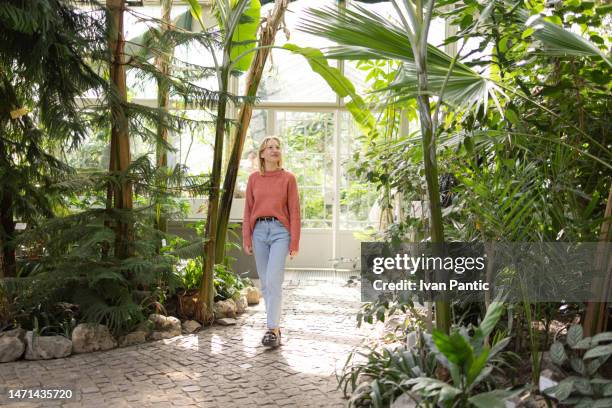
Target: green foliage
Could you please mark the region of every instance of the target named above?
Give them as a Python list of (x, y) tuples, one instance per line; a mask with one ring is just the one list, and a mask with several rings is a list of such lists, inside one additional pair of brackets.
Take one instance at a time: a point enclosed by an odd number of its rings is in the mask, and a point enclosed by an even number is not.
[[(508, 390), (496, 389), (491, 375), (493, 371), (507, 365), (508, 361), (516, 361), (518, 357), (503, 351), (510, 341), (510, 337), (505, 337), (503, 331), (496, 331), (500, 318), (504, 311), (504, 304), (496, 300), (490, 305), (485, 316), (477, 327), (463, 326), (454, 329), (449, 335), (437, 330), (431, 335), (423, 333), (417, 328), (417, 343), (414, 349), (407, 350), (402, 347), (395, 350), (384, 350), (368, 349), (362, 353), (353, 352), (346, 361), (342, 376), (337, 378), (346, 395), (350, 385), (353, 394), (350, 402), (356, 406), (370, 405), (377, 406), (387, 406), (401, 394), (406, 393), (423, 406), (464, 407), (504, 407), (504, 399), (509, 398), (523, 390)], [(374, 318), (380, 321), (385, 321), (385, 313), (391, 304), (381, 304), (369, 307), (359, 313), (363, 320), (372, 322)], [(451, 383), (440, 379), (440, 369), (446, 369), (450, 374)], [(360, 385), (358, 380), (362, 375), (371, 380), (370, 386)], [(360, 354), (366, 359), (362, 362), (350, 364), (355, 354)], [(398, 309), (398, 303), (391, 306)]]
[(246, 72), (250, 66), (255, 54), (253, 51), (256, 45), (257, 39), (257, 31), (259, 24), (261, 9), (261, 5), (259, 0), (251, 0), (245, 11), (241, 22), (236, 29), (231, 40), (234, 44), (231, 49), (231, 59), (234, 64), (234, 69), (240, 72)]
[[(409, 389), (404, 384), (409, 380), (421, 376), (434, 376), (436, 367), (436, 359), (433, 353), (425, 354), (423, 334), (418, 332), (419, 344), (418, 349), (407, 349), (400, 347), (393, 349), (383, 347), (381, 350), (370, 348), (360, 352), (352, 351), (346, 361), (341, 375), (337, 376), (338, 383), (345, 396), (353, 394), (349, 402), (349, 407), (371, 405), (380, 407), (389, 406), (391, 402)], [(365, 361), (352, 362), (356, 356), (363, 357)], [(370, 380), (370, 383), (362, 382)]]
[(214, 282), (216, 294), (214, 300), (216, 301), (230, 299), (236, 300), (240, 295), (240, 291), (247, 286), (253, 286), (249, 279), (236, 274), (228, 267), (222, 264), (216, 264), (214, 272)]
[(366, 133), (376, 132), (376, 123), (375, 119), (368, 109), (364, 101), (355, 91), (353, 84), (336, 68), (329, 65), (323, 54), (320, 50), (312, 48), (302, 48), (292, 44), (285, 44), (283, 47), (306, 58), (313, 71), (321, 76), (339, 97), (349, 97), (350, 101), (346, 103), (346, 107), (362, 130)]
[(186, 290), (196, 289), (198, 288), (202, 278), (202, 262), (201, 257), (196, 257), (198, 258), (188, 260), (187, 264), (182, 271), (181, 274), (182, 287)]
[(491, 384), (487, 384), (494, 367), (494, 358), (505, 348), (509, 341), (509, 337), (501, 339), (496, 338), (497, 342), (490, 348), (487, 344), (487, 339), (497, 324), (504, 309), (504, 303), (496, 301), (491, 303), (483, 320), (471, 336), (465, 327), (453, 330), (450, 335), (438, 330), (434, 330), (432, 337), (433, 344), (432, 351), (437, 355), (438, 361), (451, 373), (452, 385), (442, 381), (423, 376), (405, 381), (405, 385), (410, 386), (412, 392), (420, 396), (431, 403), (449, 407), (454, 406), (474, 406), (479, 408), (492, 407), (505, 407), (504, 399), (517, 394), (522, 390), (511, 390), (491, 389)]
[[(146, 216), (133, 212), (108, 212), (104, 210), (91, 210), (67, 216), (49, 219), (36, 228), (23, 233), (19, 240), (23, 242), (41, 242), (44, 252), (40, 259), (31, 261), (29, 270), (24, 270), (21, 276), (4, 282), (8, 297), (13, 300), (17, 323), (24, 328), (33, 328), (33, 317), (37, 318), (39, 324), (57, 331), (67, 319), (56, 312), (57, 305), (65, 303), (76, 305), (73, 315), (77, 322), (105, 323), (116, 334), (127, 332), (144, 320), (150, 311), (160, 308), (167, 293), (176, 289), (178, 282), (173, 273), (175, 258), (156, 251), (161, 236), (145, 224)], [(115, 233), (108, 225), (115, 223), (118, 218), (132, 221), (139, 227), (135, 229), (135, 255), (124, 260), (114, 257)], [(139, 291), (145, 293), (144, 297), (138, 295)]]
[(583, 331), (581, 325), (571, 325), (567, 332), (565, 344), (558, 341), (554, 342), (550, 349), (550, 356), (553, 363), (570, 374), (557, 385), (544, 390), (544, 393), (556, 399), (565, 406), (587, 406), (591, 407), (608, 406), (612, 403), (612, 380), (603, 377), (602, 368), (612, 354), (612, 332), (604, 332), (591, 337), (583, 337)]
[[(197, 255), (201, 252), (204, 240), (200, 237), (204, 236), (205, 224), (203, 221), (192, 224), (191, 227), (195, 230), (198, 237), (190, 242), (180, 238), (176, 238), (170, 241), (168, 245), (162, 248), (162, 252), (180, 259), (187, 259), (185, 266), (177, 269), (177, 276), (180, 281), (179, 287), (187, 291), (199, 288), (202, 279), (203, 271), (203, 261), (202, 257)], [(252, 284), (248, 278), (240, 276), (232, 271), (231, 266), (235, 259), (227, 255), (224, 262), (215, 265), (213, 278), (215, 291), (214, 301), (232, 299), (236, 300), (243, 288)], [(225, 246), (227, 254), (232, 249), (241, 249), (235, 242), (226, 241)], [(230, 229), (229, 234), (235, 234), (234, 230)]]

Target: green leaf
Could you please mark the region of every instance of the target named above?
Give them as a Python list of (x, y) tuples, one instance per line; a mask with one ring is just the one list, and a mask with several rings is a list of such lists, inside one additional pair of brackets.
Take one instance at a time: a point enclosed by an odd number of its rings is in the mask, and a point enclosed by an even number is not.
[(508, 121), (513, 124), (517, 124), (519, 121), (519, 119), (515, 111), (511, 108), (507, 108), (504, 113), (505, 113), (505, 116)]
[(486, 364), (488, 360), (489, 354), (489, 348), (485, 347), (482, 351), (472, 362), (468, 367), (467, 380), (467, 386), (471, 386), (475, 379), (479, 376)]
[(467, 399), (469, 402), (474, 405), (478, 408), (506, 408), (505, 400), (522, 391), (522, 389), (518, 390), (511, 391), (501, 390), (495, 390), (488, 392), (478, 394)]
[(560, 17), (556, 15), (554, 15), (545, 17), (544, 16), (544, 20), (552, 23), (559, 26), (562, 26), (563, 23)]
[(521, 36), (522, 39), (524, 39), (528, 37), (534, 33), (535, 31), (535, 29), (531, 27), (524, 30)]
[(205, 27), (204, 22), (203, 24), (202, 10), (201, 6), (198, 0), (187, 0), (190, 6), (190, 10), (193, 17), (199, 22), (202, 27)]
[(583, 330), (581, 325), (572, 325), (568, 331), (566, 338), (567, 342), (567, 343), (570, 347), (574, 347), (583, 337)]
[(438, 400), (439, 402), (450, 401), (454, 399), (457, 395), (461, 394), (461, 390), (451, 386), (442, 386), (439, 393)]
[(501, 351), (508, 345), (511, 340), (510, 336), (505, 338), (500, 340), (496, 343), (495, 343), (491, 349), (490, 354), (490, 358), (494, 356)]
[(339, 97), (348, 97), (352, 100), (345, 105), (360, 127), (367, 133), (372, 133), (376, 131), (376, 120), (367, 107), (364, 101), (356, 92), (354, 86), (349, 79), (344, 76), (338, 69), (329, 65), (327, 60), (321, 51), (315, 48), (303, 47), (288, 43), (282, 47), (305, 57), (313, 71), (321, 76)]
[(570, 361), (571, 366), (573, 370), (582, 375), (585, 375), (586, 368), (584, 362), (581, 358), (577, 357), (573, 357)]
[(574, 378), (568, 377), (560, 382), (558, 385), (544, 390), (544, 393), (548, 394), (553, 396), (559, 400), (562, 401), (568, 398), (571, 393), (573, 389)]
[(579, 398), (576, 405), (574, 405), (574, 408), (592, 408), (593, 400), (592, 398), (586, 397), (581, 397), (583, 398)]
[(606, 362), (609, 357), (610, 356), (603, 356), (595, 359), (587, 363), (587, 371), (588, 375), (594, 375), (602, 365)]
[(575, 390), (584, 395), (588, 396), (593, 395), (593, 390), (589, 380), (588, 379), (579, 377), (574, 382), (574, 386)]
[(591, 408), (608, 408), (612, 406), (612, 398), (607, 398), (603, 399), (598, 399), (594, 400), (591, 406)]
[(582, 339), (572, 348), (575, 349), (589, 349), (593, 345), (591, 337), (587, 337)]
[(500, 318), (504, 310), (504, 306), (503, 302), (492, 302), (487, 310), (486, 314), (478, 329), (483, 337), (488, 336), (492, 332)]
[(505, 53), (508, 49), (508, 42), (510, 39), (510, 37), (509, 36), (505, 36), (503, 37), (502, 37), (498, 44), (499, 50), (501, 53)]
[(604, 332), (596, 335), (592, 337), (592, 344), (597, 344), (604, 341), (612, 341), (612, 332)]
[(472, 360), (473, 356), (472, 348), (470, 345), (460, 333), (456, 331), (449, 336), (439, 330), (435, 329), (432, 334), (432, 338), (439, 352), (440, 352), (451, 362), (462, 368), (467, 362)]
[(259, 0), (250, 0), (250, 4), (245, 10), (243, 14), (246, 18), (243, 17), (233, 33), (230, 55), (231, 60), (234, 61), (239, 57), (241, 58), (235, 63), (234, 68), (239, 71), (244, 72), (248, 70), (256, 53), (251, 52), (242, 56), (240, 55), (255, 48), (257, 39), (257, 31), (261, 14), (261, 5)]
[(556, 342), (551, 345), (550, 352), (550, 356), (553, 363), (560, 366), (566, 361), (567, 357), (563, 344), (559, 342)]
[(608, 345), (597, 346), (597, 347), (591, 349), (586, 352), (583, 358), (587, 359), (605, 356), (609, 356), (612, 352), (612, 344), (608, 344)]
[(544, 50), (548, 55), (555, 56), (580, 56), (595, 57), (602, 58), (611, 67), (612, 63), (609, 59), (596, 45), (575, 33), (548, 21), (537, 15), (529, 16), (527, 12), (521, 13), (521, 18), (525, 21), (525, 25), (534, 29), (533, 37), (541, 42), (544, 46)]

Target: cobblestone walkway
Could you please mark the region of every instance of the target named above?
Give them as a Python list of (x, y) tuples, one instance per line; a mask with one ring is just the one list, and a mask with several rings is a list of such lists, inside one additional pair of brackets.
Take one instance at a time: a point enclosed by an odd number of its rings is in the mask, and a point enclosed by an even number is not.
[(353, 346), (358, 345), (367, 333), (367, 328), (356, 329), (355, 317), (359, 304), (359, 292), (357, 288), (343, 287), (340, 283), (286, 281), (284, 295), (283, 346), (275, 350), (264, 349), (260, 343), (265, 327), (265, 314), (263, 301), (240, 317), (236, 326), (215, 326), (206, 328), (199, 333), (102, 352), (74, 355), (66, 359), (16, 362), (0, 364), (0, 388), (5, 388), (0, 397), (0, 406), (6, 405), (6, 388), (71, 388), (75, 394), (72, 400), (59, 400), (10, 402), (8, 406), (17, 407), (59, 406), (66, 407), (249, 407), (343, 407), (348, 404), (337, 387), (335, 372), (340, 370)]

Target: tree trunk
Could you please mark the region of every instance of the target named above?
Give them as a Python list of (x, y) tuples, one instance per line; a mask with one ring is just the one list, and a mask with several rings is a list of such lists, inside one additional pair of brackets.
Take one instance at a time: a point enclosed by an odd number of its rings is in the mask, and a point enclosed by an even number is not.
[[(111, 130), (111, 157), (109, 171), (120, 179), (113, 190), (114, 208), (120, 212), (131, 210), (133, 206), (132, 197), (132, 185), (127, 179), (127, 171), (131, 162), (128, 120), (126, 112), (127, 96), (126, 78), (125, 43), (123, 32), (123, 16), (125, 5), (124, 0), (107, 0), (107, 5), (111, 18), (111, 24), (109, 44), (111, 52), (110, 73), (111, 83), (116, 99), (111, 98), (112, 125)], [(133, 226), (130, 220), (126, 220), (126, 214), (120, 214), (116, 224), (115, 256), (122, 259), (132, 256), (134, 252), (133, 239)]]
[[(164, 196), (167, 189), (167, 150), (165, 146), (168, 141), (168, 128), (165, 117), (161, 112), (160, 114), (157, 125), (156, 164), (159, 176), (158, 191), (158, 196)], [(158, 88), (157, 99), (159, 109), (165, 113), (169, 111), (169, 86), (167, 82), (158, 78), (157, 84)], [(170, 62), (173, 52), (173, 45), (163, 50), (161, 56), (157, 57), (157, 66), (163, 77), (167, 77), (170, 73)], [(173, 0), (162, 0), (162, 17), (161, 32), (162, 36), (169, 30), (169, 26), (171, 22), (171, 12)], [(156, 211), (155, 228), (164, 233), (167, 233), (167, 218), (163, 211), (162, 204), (156, 203)]]
[[(15, 191), (0, 185), (0, 278), (7, 277), (15, 277), (17, 272), (16, 261), (16, 252), (12, 242), (15, 238), (14, 203), (14, 197)], [(20, 107), (20, 105), (17, 94), (8, 76), (2, 75), (2, 82), (6, 99), (4, 102), (7, 116), (11, 114), (9, 112)], [(4, 178), (8, 174), (8, 167), (12, 167), (11, 160), (11, 154), (1, 137), (0, 140), (0, 158), (3, 167), (7, 169), (4, 173)], [(21, 122), (24, 130), (33, 128), (33, 124), (26, 114), (22, 117)]]
[(587, 305), (583, 322), (583, 330), (586, 336), (592, 336), (607, 330), (607, 323), (608, 317), (607, 308), (608, 304), (604, 301), (609, 298), (612, 282), (612, 267), (606, 260), (611, 257), (606, 250), (608, 244), (612, 239), (612, 231), (610, 219), (612, 216), (612, 185), (611, 183), (604, 216), (605, 220), (601, 227), (600, 234), (600, 241), (595, 260), (595, 267), (597, 271), (602, 271), (606, 268), (606, 273), (603, 281), (597, 276), (593, 281), (591, 288), (592, 293), (597, 294), (601, 302), (588, 302)]
[[(427, 59), (427, 39), (434, 1), (430, 0), (427, 7), (428, 11), (427, 15), (423, 16), (423, 6), (421, 1), (416, 1), (415, 6), (417, 17), (421, 26), (420, 35), (414, 37), (412, 46), (417, 69), (419, 91), (417, 102), (421, 131), (423, 151), (423, 158), (430, 213), (430, 225), (431, 243), (436, 244), (444, 244), (444, 235), (440, 199), (437, 163), (436, 138), (428, 92)], [(450, 304), (443, 296), (441, 300), (436, 300), (436, 327), (448, 334), (450, 327)], [(436, 281), (447, 281), (447, 276), (438, 272)]]
[[(15, 224), (13, 214), (13, 200), (12, 193), (6, 189), (3, 189), (0, 195), (0, 245), (1, 251), (0, 255), (1, 259), (0, 278), (16, 276), (16, 257), (15, 250), (11, 243), (15, 233)], [(0, 140), (0, 155), (2, 155), (4, 150), (2, 142)]]
[[(230, 212), (245, 139), (252, 116), (253, 104), (245, 103), (242, 107), (238, 119), (238, 125), (225, 176), (217, 229), (215, 257), (218, 261), (225, 258), (225, 245)], [(279, 28), (288, 4), (288, 0), (276, 0), (274, 9), (268, 17), (260, 35), (259, 46), (269, 46), (274, 44), (276, 34)], [(261, 48), (257, 51), (249, 71), (246, 86), (246, 96), (254, 98), (256, 96), (266, 62), (271, 50), (270, 48)]]
[[(229, 74), (226, 64), (222, 67), (219, 100), (217, 109), (216, 128), (213, 162), (211, 177), (206, 224), (205, 237), (207, 240), (204, 246), (204, 251), (203, 274), (198, 297), (199, 307), (197, 308), (196, 319), (205, 324), (211, 323), (214, 319), (213, 311), (214, 291), (214, 284), (215, 246), (217, 231), (217, 222), (219, 203), (219, 193), (222, 162), (223, 144), (225, 132), (226, 121), (227, 97), (226, 93), (228, 88)], [(227, 55), (224, 59), (226, 62)]]

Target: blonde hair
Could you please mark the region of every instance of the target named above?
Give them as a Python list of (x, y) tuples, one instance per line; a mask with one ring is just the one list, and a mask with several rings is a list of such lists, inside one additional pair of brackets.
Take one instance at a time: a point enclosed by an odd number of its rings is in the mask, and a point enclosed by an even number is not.
[[(258, 150), (258, 155), (259, 171), (262, 176), (265, 172), (265, 161), (261, 156), (262, 152), (264, 151), (267, 146), (268, 142), (271, 140), (275, 140), (279, 145), (280, 148), (281, 146), (281, 141), (279, 137), (275, 136), (267, 136), (262, 140)], [(280, 161), (279, 159), (278, 167), (282, 169), (282, 155)]]

